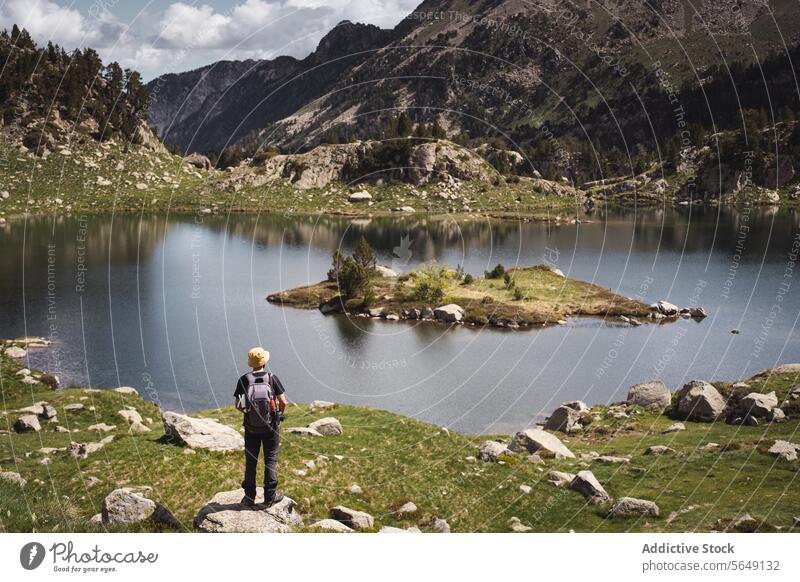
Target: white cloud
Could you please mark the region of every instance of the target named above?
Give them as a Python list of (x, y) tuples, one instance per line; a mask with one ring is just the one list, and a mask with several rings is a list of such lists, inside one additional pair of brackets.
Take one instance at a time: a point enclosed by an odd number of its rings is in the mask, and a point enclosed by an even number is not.
[(165, 72), (177, 72), (194, 68), (222, 59), (272, 58), (284, 54), (302, 58), (314, 49), (322, 36), (341, 20), (370, 23), (385, 27), (391, 27), (418, 5), (420, 0), (244, 0), (227, 10), (216, 8), (212, 0), (197, 3), (173, 2), (157, 18), (146, 19), (137, 18), (131, 30), (106, 10), (84, 14), (73, 8), (60, 5), (49, 0), (0, 0), (0, 26), (9, 28), (14, 22), (27, 28), (38, 42), (52, 40), (68, 48), (91, 46), (97, 49), (106, 61), (117, 60), (124, 66), (140, 70), (147, 79)]

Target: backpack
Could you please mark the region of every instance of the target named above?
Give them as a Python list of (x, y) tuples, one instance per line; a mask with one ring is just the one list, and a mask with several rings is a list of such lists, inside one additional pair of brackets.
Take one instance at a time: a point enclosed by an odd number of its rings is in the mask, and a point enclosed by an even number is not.
[(244, 425), (247, 430), (254, 433), (265, 433), (274, 430), (277, 418), (277, 405), (272, 385), (272, 374), (258, 375), (249, 372), (245, 377), (247, 382), (245, 393), (245, 402)]

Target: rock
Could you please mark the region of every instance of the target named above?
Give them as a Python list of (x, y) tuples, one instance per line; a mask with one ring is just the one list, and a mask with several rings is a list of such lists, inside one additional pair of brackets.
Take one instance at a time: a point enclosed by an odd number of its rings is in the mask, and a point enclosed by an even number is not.
[(556, 436), (546, 432), (541, 429), (536, 428), (517, 432), (508, 448), (514, 452), (525, 451), (530, 453), (534, 453), (540, 451), (545, 451), (553, 454), (557, 457), (566, 458), (574, 458), (575, 456)]
[(464, 315), (464, 309), (460, 306), (456, 304), (448, 304), (436, 308), (434, 311), (434, 317), (436, 320), (448, 323), (456, 323), (461, 321)]
[(566, 401), (560, 406), (564, 406), (572, 409), (578, 412), (586, 412), (590, 410), (590, 408), (587, 404), (582, 401), (578, 400), (574, 400), (570, 401)]
[(398, 277), (398, 273), (392, 269), (388, 267), (380, 265), (377, 265), (375, 268), (376, 271), (381, 277), (394, 278)]
[(68, 412), (77, 412), (82, 410), (86, 407), (83, 404), (79, 403), (72, 403), (65, 406), (64, 410)]
[(28, 385), (33, 385), (41, 383), (33, 377), (31, 376), (24, 376), (21, 381), (23, 384)]
[(372, 196), (365, 190), (352, 193), (347, 197), (350, 202), (361, 202), (368, 201), (372, 200)]
[(27, 415), (20, 416), (13, 425), (14, 431), (18, 433), (33, 432), (37, 432), (42, 429), (37, 416), (33, 414), (25, 414)]
[(80, 459), (86, 459), (91, 453), (99, 451), (103, 448), (105, 443), (100, 442), (96, 443), (83, 443), (71, 442), (67, 448), (67, 451), (70, 456)]
[(237, 430), (211, 419), (200, 419), (173, 412), (165, 411), (162, 415), (165, 433), (167, 437), (190, 447), (215, 451), (244, 450), (244, 440), (242, 436)]
[(116, 429), (116, 425), (109, 425), (105, 423), (100, 423), (92, 425), (87, 427), (87, 430), (93, 431), (104, 432), (108, 432), (112, 431)]
[(660, 510), (656, 503), (652, 501), (639, 499), (630, 497), (621, 497), (615, 501), (611, 509), (608, 514), (609, 518), (620, 516), (635, 515), (643, 515), (658, 516)]
[(566, 487), (572, 482), (576, 475), (572, 474), (558, 471), (550, 471), (547, 475), (547, 480), (552, 483), (558, 487)]
[[(201, 531), (217, 533), (278, 533), (291, 532), (293, 527), (302, 525), (304, 519), (295, 511), (296, 505), (295, 500), (285, 496), (283, 500), (276, 504), (267, 508), (262, 505), (246, 506), (240, 503), (244, 495), (244, 489), (237, 489), (218, 493), (201, 508), (194, 519), (194, 526)], [(263, 499), (264, 491), (260, 486), (256, 493), (256, 500)]]
[(672, 395), (670, 391), (663, 382), (657, 380), (633, 385), (629, 389), (626, 404), (640, 406), (647, 409), (657, 410), (662, 411), (670, 405)]
[(308, 408), (309, 412), (313, 412), (329, 410), (335, 408), (336, 404), (332, 402), (323, 401), (319, 400), (314, 400), (309, 404)]
[(795, 461), (798, 457), (798, 453), (800, 453), (800, 445), (782, 440), (776, 440), (775, 442), (768, 451), (770, 455), (778, 457), (787, 461)]
[(478, 458), (483, 461), (490, 462), (496, 461), (498, 457), (505, 455), (511, 455), (513, 454), (506, 445), (500, 442), (492, 440), (488, 440), (481, 444), (478, 450)]
[(580, 422), (581, 418), (581, 413), (572, 408), (562, 405), (557, 408), (549, 417), (545, 425), (544, 429), (569, 433), (582, 429)]
[(17, 346), (11, 346), (4, 349), (4, 354), (12, 358), (19, 359), (26, 357), (27, 351), (24, 349)]
[(363, 489), (357, 484), (353, 484), (348, 487), (348, 492), (355, 495), (359, 495), (363, 494)]
[(323, 435), (315, 430), (311, 429), (307, 427), (288, 427), (283, 429), (284, 433), (291, 434), (298, 434), (306, 436), (313, 436), (322, 437)]
[(800, 363), (791, 363), (787, 364), (783, 364), (771, 369), (767, 369), (761, 373), (762, 375), (766, 373), (787, 374), (791, 373), (796, 374), (800, 373)]
[(29, 376), (31, 375), (31, 371), (27, 368), (22, 368), (15, 373), (16, 376)]
[(594, 503), (600, 503), (609, 501), (610, 497), (596, 478), (591, 471), (584, 470), (577, 473), (569, 485), (569, 488), (580, 493), (590, 500)]
[(162, 505), (146, 497), (145, 494), (152, 490), (148, 487), (127, 487), (116, 489), (107, 495), (103, 502), (101, 513), (103, 525), (114, 525), (119, 524), (124, 525), (142, 522), (147, 520), (165, 524), (179, 530), (180, 525), (171, 512)]
[(657, 456), (667, 454), (674, 454), (675, 450), (667, 446), (661, 445), (654, 445), (647, 448), (644, 453), (646, 455), (652, 455)]
[(389, 526), (383, 526), (377, 533), (422, 533), (419, 529), (413, 526), (409, 527), (405, 529), (397, 527)]
[(521, 523), (518, 517), (511, 517), (508, 522), (510, 530), (517, 533), (524, 533), (532, 530), (532, 528)]
[(394, 513), (399, 517), (404, 517), (415, 514), (418, 510), (417, 506), (413, 502), (409, 501), (400, 506)]
[(127, 421), (129, 424), (134, 423), (142, 423), (143, 420), (141, 416), (138, 411), (129, 409), (118, 410), (117, 414)]
[(42, 403), (42, 411), (39, 416), (43, 419), (54, 421), (56, 419), (57, 413), (56, 409), (51, 405), (46, 403)]
[(134, 395), (138, 396), (139, 395), (138, 391), (134, 388), (129, 386), (123, 386), (112, 389), (113, 392), (129, 395)]
[(415, 208), (414, 208), (410, 206), (403, 206), (398, 209), (399, 212), (410, 213), (414, 213), (416, 212)]
[(726, 404), (725, 400), (713, 385), (703, 381), (693, 380), (684, 386), (678, 394), (678, 412), (689, 420), (708, 422), (716, 420), (725, 410)]
[(775, 407), (768, 416), (768, 420), (772, 422), (782, 422), (787, 417), (781, 408)]
[(0, 480), (14, 484), (20, 487), (24, 487), (28, 482), (18, 473), (9, 471), (0, 471)]
[(335, 506), (330, 511), (333, 518), (356, 530), (374, 529), (374, 519), (370, 514), (352, 509), (342, 506)]
[(315, 421), (308, 425), (308, 429), (315, 431), (324, 436), (337, 436), (343, 434), (343, 430), (339, 421), (332, 417), (327, 417)]
[[(132, 434), (142, 434), (147, 433), (152, 430), (144, 424), (137, 421), (130, 424), (128, 432)], [(190, 448), (186, 450), (191, 450)]]
[(87, 487), (91, 487), (95, 485), (101, 481), (97, 477), (91, 476), (89, 476), (84, 479), (84, 481)]
[(626, 457), (613, 456), (607, 455), (601, 455), (596, 458), (595, 461), (604, 464), (626, 464), (630, 463), (630, 459)]
[(720, 445), (718, 443), (710, 442), (699, 447), (699, 450), (706, 451), (714, 450), (718, 449)]
[(659, 313), (666, 316), (678, 316), (680, 309), (675, 305), (663, 300), (662, 300), (650, 306), (654, 309)]
[(208, 171), (212, 169), (213, 167), (211, 160), (207, 156), (197, 153), (193, 153), (183, 158), (186, 163), (199, 169)]
[(707, 313), (703, 307), (688, 307), (688, 313), (691, 318), (698, 319), (702, 319), (707, 317)]
[(334, 519), (326, 518), (311, 524), (311, 528), (334, 532), (343, 533), (353, 532), (354, 530), (348, 526)]
[(668, 434), (681, 431), (686, 430), (684, 423), (678, 422), (671, 425), (664, 430), (661, 434)]
[(752, 392), (741, 399), (740, 404), (740, 410), (745, 414), (760, 418), (767, 418), (772, 412), (772, 410), (778, 406), (778, 400), (775, 392), (773, 391), (767, 394)]
[(440, 533), (451, 533), (451, 529), (449, 524), (445, 519), (437, 518), (432, 521), (431, 529), (433, 532)]
[(69, 429), (59, 425), (58, 425), (54, 427), (54, 432), (62, 433), (66, 433), (70, 432)]
[(41, 402), (36, 404), (19, 409), (15, 412), (22, 414), (32, 414), (38, 416), (42, 415), (44, 412), (44, 407)]
[(519, 485), (519, 489), (522, 493), (527, 494), (528, 494), (532, 491), (532, 487), (528, 485), (524, 484)]

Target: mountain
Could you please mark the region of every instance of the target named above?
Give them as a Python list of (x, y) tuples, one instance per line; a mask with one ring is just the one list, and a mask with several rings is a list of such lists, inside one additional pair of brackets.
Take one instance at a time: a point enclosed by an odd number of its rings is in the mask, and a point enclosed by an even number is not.
[[(305, 149), (324, 141), (369, 138), (401, 109), (415, 121), (439, 120), (451, 137), (461, 134), (484, 138), (501, 138), (510, 148), (522, 150), (534, 158), (574, 157), (594, 141), (633, 153), (635, 143), (651, 153), (677, 135), (672, 95), (684, 96), (702, 110), (690, 112), (698, 123), (709, 129), (716, 123), (735, 124), (736, 118), (714, 119), (714, 102), (702, 93), (704, 83), (735, 80), (734, 73), (798, 43), (800, 14), (790, 0), (731, 0), (653, 0), (648, 3), (630, 0), (575, 1), (549, 0), (426, 0), (391, 31), (345, 21), (336, 26), (304, 60), (282, 57), (272, 60), (217, 63), (196, 71), (162, 76), (147, 86), (155, 98), (148, 117), (166, 143), (190, 151), (219, 151), (230, 145), (278, 146), (288, 150)], [(774, 92), (790, 106), (797, 106), (796, 91)], [(763, 87), (756, 101), (764, 107)], [(555, 145), (554, 137), (567, 142)]]

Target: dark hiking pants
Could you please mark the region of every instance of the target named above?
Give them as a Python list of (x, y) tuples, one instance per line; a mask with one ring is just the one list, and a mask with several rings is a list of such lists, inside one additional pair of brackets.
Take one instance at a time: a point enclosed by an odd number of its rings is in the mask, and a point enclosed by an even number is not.
[(245, 473), (242, 485), (246, 496), (254, 500), (256, 496), (256, 472), (260, 449), (263, 445), (264, 455), (264, 497), (267, 501), (274, 496), (278, 485), (277, 464), (280, 440), (279, 434), (276, 430), (261, 434), (256, 434), (245, 431)]

